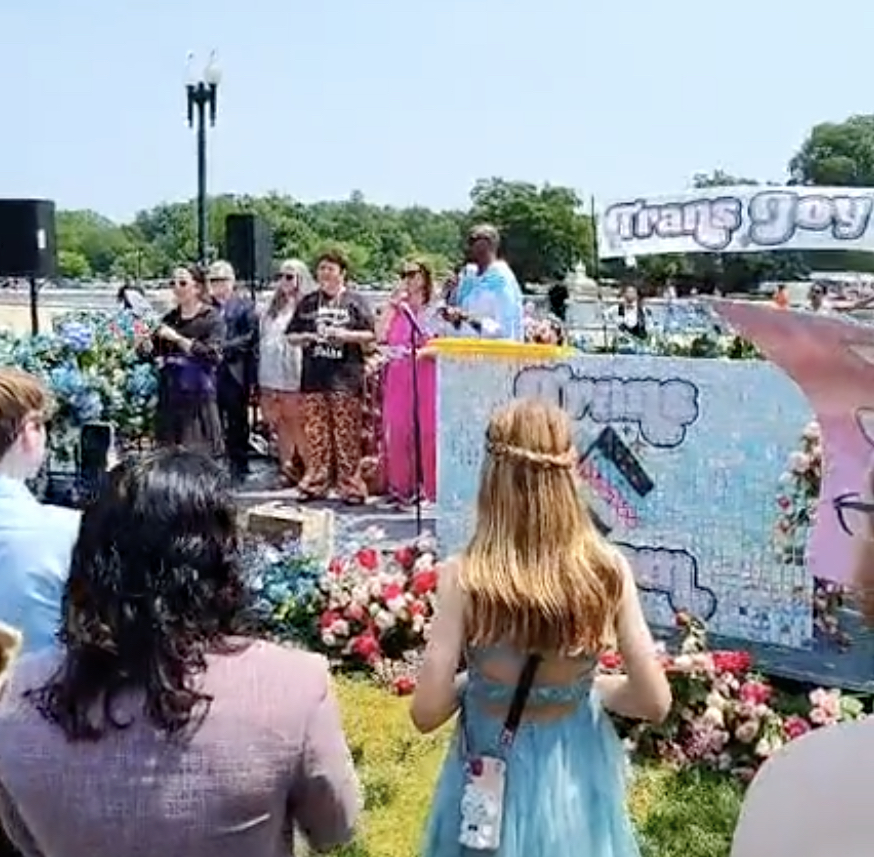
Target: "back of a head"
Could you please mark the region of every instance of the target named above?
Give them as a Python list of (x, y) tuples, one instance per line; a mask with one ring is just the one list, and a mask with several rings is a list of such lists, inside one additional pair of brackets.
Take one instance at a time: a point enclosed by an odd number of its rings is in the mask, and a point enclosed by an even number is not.
[(95, 502), (84, 511), (64, 598), (61, 638), (67, 649), (65, 665), (53, 684), (43, 690), (41, 708), (72, 737), (96, 737), (111, 721), (92, 726), (86, 713), (94, 702), (131, 687), (146, 691), (146, 713), (156, 726), (172, 733), (192, 723), (205, 698), (195, 690), (195, 676), (206, 668), (205, 656), (237, 632), (248, 604), (248, 594), (238, 562), (236, 510), (222, 469), (206, 457), (181, 450), (163, 450), (141, 458), (126, 460), (111, 471)]
[(53, 404), (47, 388), (36, 376), (14, 367), (0, 367), (0, 464), (14, 455), (27, 460), (5, 469), (27, 477), (34, 475), (42, 462), (46, 438), (28, 435), (27, 429), (30, 424), (43, 425), (50, 415)]
[(478, 497), (476, 530), (461, 563), (460, 582), (469, 599), (469, 638), (476, 645), (508, 643), (522, 650), (565, 653), (595, 652), (611, 641), (622, 590), (622, 572), (613, 549), (596, 530), (578, 493), (577, 458), (570, 419), (562, 409), (541, 400), (521, 399), (503, 407), (494, 413), (486, 433), (486, 451)]

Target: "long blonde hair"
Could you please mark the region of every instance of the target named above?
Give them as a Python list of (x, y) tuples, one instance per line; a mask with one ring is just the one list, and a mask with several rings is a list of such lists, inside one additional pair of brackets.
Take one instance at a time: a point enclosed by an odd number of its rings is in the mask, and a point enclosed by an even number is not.
[(623, 585), (623, 574), (615, 549), (597, 532), (580, 497), (576, 475), (577, 458), (570, 419), (559, 407), (541, 400), (521, 399), (499, 409), (492, 417), (486, 433), (486, 455), (481, 474), (475, 532), (460, 562), (459, 583), (468, 601), (467, 634), (472, 645), (509, 644), (522, 651), (565, 654), (594, 653), (612, 641)]

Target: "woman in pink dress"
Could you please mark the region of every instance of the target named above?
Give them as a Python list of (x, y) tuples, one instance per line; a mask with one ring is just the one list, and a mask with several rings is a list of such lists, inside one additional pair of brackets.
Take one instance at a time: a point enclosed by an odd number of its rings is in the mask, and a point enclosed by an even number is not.
[[(391, 496), (401, 503), (412, 502), (421, 491), (423, 500), (432, 501), (436, 498), (436, 363), (431, 357), (419, 357), (416, 367), (419, 409), (422, 485), (417, 487), (413, 403), (413, 362), (411, 354), (411, 337), (414, 332), (409, 315), (415, 318), (422, 333), (427, 337), (431, 326), (429, 309), (433, 288), (431, 270), (421, 262), (413, 262), (404, 266), (401, 284), (392, 296), (380, 320), (377, 333), (380, 342), (389, 347), (389, 361), (384, 372), (383, 391), (383, 456), (386, 486)], [(417, 333), (417, 346), (424, 345), (424, 338)]]

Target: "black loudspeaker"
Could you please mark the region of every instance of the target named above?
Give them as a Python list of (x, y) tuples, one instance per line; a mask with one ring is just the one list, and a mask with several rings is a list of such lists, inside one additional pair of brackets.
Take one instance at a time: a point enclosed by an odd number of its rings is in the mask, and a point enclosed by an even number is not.
[(252, 283), (267, 281), (272, 278), (273, 258), (273, 247), (272, 234), (266, 222), (255, 214), (247, 213), (235, 213), (227, 216), (225, 226), (225, 258), (234, 267), (237, 278), (241, 281)]
[(55, 203), (48, 200), (0, 199), (0, 276), (43, 279), (55, 278), (57, 266)]

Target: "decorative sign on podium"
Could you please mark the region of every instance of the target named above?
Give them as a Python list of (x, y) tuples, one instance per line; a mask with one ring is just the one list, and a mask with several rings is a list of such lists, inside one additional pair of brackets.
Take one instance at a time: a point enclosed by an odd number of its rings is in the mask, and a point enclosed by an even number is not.
[(794, 503), (798, 448), (813, 417), (810, 404), (798, 385), (774, 364), (756, 360), (714, 360), (625, 355), (527, 356), (519, 345), (514, 352), (496, 356), (487, 351), (441, 355), (439, 367), (438, 533), (445, 554), (462, 549), (472, 531), (485, 428), (492, 409), (514, 397), (539, 396), (563, 406), (574, 422), (584, 494), (598, 527), (628, 555), (644, 598), (645, 612), (654, 627), (671, 628), (675, 611), (684, 609), (703, 619), (714, 636), (755, 650), (767, 666), (790, 674), (846, 684), (864, 684), (869, 677), (858, 664), (823, 667), (823, 659), (838, 657), (832, 640), (818, 641), (815, 631), (814, 579), (804, 553), (810, 527), (803, 515), (788, 526), (787, 504)]

